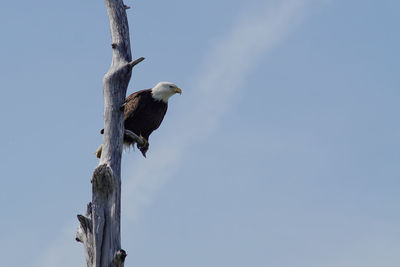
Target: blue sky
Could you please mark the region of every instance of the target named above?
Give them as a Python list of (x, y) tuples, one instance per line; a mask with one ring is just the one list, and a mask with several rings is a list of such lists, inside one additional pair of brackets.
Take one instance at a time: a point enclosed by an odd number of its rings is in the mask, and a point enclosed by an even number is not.
[[(127, 1), (134, 58), (143, 56), (147, 59), (135, 68), (128, 92), (151, 87), (159, 81), (175, 81), (183, 90), (183, 95), (173, 97), (163, 125), (152, 135), (147, 160), (134, 150), (123, 155), (122, 246), (127, 252), (126, 266), (182, 266), (367, 267), (400, 265), (399, 194), (400, 127), (398, 121), (400, 96), (398, 14), (400, 4), (396, 1), (293, 0), (201, 1)], [(0, 181), (2, 210), (0, 251), (4, 266), (85, 266), (83, 246), (74, 241), (77, 225), (76, 214), (83, 213), (91, 197), (90, 177), (98, 162), (93, 154), (102, 139), (98, 132), (103, 126), (102, 78), (111, 63), (111, 53), (108, 20), (103, 1), (42, 1), (32, 2), (6, 2), (0, 11), (0, 22), (2, 26), (0, 118), (2, 122), (0, 159), (3, 177)]]

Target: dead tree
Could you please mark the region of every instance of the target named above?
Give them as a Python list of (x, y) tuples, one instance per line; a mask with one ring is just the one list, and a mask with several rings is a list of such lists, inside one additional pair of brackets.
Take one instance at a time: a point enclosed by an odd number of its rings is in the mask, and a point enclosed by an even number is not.
[(92, 200), (87, 206), (86, 216), (78, 215), (79, 224), (76, 240), (83, 243), (88, 267), (110, 267), (123, 266), (126, 255), (125, 251), (121, 249), (120, 234), (121, 194), (121, 167), (122, 143), (124, 131), (123, 118), (124, 102), (133, 67), (145, 58), (140, 58), (132, 62), (128, 24), (126, 11), (129, 7), (125, 6), (122, 0), (105, 0), (107, 10), (110, 23), (113, 56), (111, 65), (103, 80), (104, 108), (104, 134), (102, 146), (102, 152), (99, 165), (95, 170), (91, 179), (92, 187)]

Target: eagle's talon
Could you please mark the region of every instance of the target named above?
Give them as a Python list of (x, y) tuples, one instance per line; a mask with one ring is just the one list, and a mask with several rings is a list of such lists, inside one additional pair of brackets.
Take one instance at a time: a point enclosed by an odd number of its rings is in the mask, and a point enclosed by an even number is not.
[(143, 148), (147, 146), (148, 146), (149, 143), (148, 140), (141, 135), (138, 137), (142, 140), (143, 144), (144, 145), (141, 145), (137, 144), (138, 148), (141, 149), (139, 148)]

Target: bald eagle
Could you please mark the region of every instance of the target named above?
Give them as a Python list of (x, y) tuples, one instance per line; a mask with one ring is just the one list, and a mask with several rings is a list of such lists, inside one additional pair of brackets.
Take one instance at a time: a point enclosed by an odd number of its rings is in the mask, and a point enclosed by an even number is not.
[[(168, 106), (168, 99), (173, 95), (177, 93), (181, 94), (182, 90), (174, 84), (169, 82), (159, 82), (154, 88), (142, 90), (133, 93), (126, 98), (124, 106), (124, 125), (125, 129), (130, 131), (143, 138), (146, 143), (142, 146), (136, 145), (145, 158), (149, 147), (149, 143), (148, 140), (151, 133), (159, 127), (166, 113)], [(128, 135), (124, 135), (124, 145), (128, 147), (136, 142)], [(100, 158), (102, 149), (101, 145), (96, 152), (96, 156)], [(101, 134), (105, 133), (103, 128)]]

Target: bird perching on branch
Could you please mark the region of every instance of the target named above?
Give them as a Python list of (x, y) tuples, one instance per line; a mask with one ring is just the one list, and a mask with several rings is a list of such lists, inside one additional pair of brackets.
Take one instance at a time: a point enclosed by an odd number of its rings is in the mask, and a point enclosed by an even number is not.
[[(145, 158), (149, 147), (149, 143), (148, 140), (151, 133), (159, 127), (166, 113), (168, 106), (168, 99), (176, 93), (182, 94), (182, 90), (174, 84), (169, 82), (159, 82), (154, 88), (142, 90), (133, 93), (126, 98), (124, 105), (124, 122), (125, 132), (123, 141), (125, 147), (133, 146), (136, 142), (138, 148)], [(100, 146), (96, 152), (96, 156), (100, 158), (102, 150), (102, 146)], [(101, 134), (105, 133), (103, 128)]]

